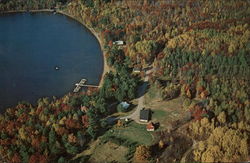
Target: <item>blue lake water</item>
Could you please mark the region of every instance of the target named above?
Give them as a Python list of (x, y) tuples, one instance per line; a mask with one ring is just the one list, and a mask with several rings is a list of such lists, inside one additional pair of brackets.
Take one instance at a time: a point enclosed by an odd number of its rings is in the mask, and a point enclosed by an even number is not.
[[(103, 58), (100, 46), (94, 35), (80, 23), (65, 16), (57, 14), (56, 15), (49, 13), (18, 13), (14, 14), (0, 15), (0, 111), (7, 107), (15, 106), (20, 101), (27, 101), (34, 104), (40, 97), (51, 97), (53, 96), (60, 97), (73, 90), (74, 84), (84, 78), (88, 79), (88, 84), (98, 84), (103, 71)], [(55, 70), (55, 66), (59, 66), (60, 70)]]

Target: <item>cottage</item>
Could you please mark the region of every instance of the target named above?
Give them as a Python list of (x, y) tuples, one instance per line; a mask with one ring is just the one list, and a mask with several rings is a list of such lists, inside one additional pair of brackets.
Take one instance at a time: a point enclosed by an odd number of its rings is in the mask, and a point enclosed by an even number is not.
[(149, 123), (148, 123), (146, 127), (147, 131), (154, 131), (155, 129), (155, 127), (153, 123), (151, 122)]
[(144, 109), (140, 110), (140, 121), (143, 122), (148, 122), (150, 119), (150, 110), (148, 109)]
[(135, 68), (137, 67), (133, 68), (133, 72), (136, 73), (140, 73), (141, 71), (141, 69), (139, 68)]
[(120, 41), (115, 41), (114, 40), (113, 45), (124, 45), (125, 43), (126, 42), (122, 41), (118, 40)]

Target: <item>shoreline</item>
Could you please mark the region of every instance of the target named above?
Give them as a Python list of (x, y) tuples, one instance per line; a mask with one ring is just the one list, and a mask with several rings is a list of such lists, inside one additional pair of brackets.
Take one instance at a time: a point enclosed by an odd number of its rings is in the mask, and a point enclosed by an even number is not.
[(45, 9), (41, 9), (37, 10), (19, 10), (15, 11), (15, 10), (0, 12), (0, 14), (18, 13), (22, 13), (27, 12), (31, 13), (42, 12), (56, 12), (56, 14), (60, 14), (68, 17), (78, 22), (91, 32), (94, 35), (98, 42), (101, 48), (103, 60), (103, 71), (100, 79), (98, 84), (99, 88), (103, 85), (104, 79), (105, 74), (111, 70), (107, 64), (107, 62), (106, 57), (104, 51), (104, 44), (101, 38), (99, 33), (95, 31), (92, 27), (88, 27), (86, 24), (79, 20), (75, 17), (61, 10)]
[(21, 13), (28, 12), (32, 13), (41, 12), (53, 12), (56, 10), (50, 9), (39, 9), (37, 10), (17, 10), (3, 11), (4, 12), (0, 11), (0, 14), (17, 13)]
[(101, 38), (100, 39), (100, 34), (97, 32), (91, 27), (89, 27), (85, 24), (73, 16), (60, 10), (55, 13), (61, 14), (70, 18), (78, 22), (88, 29), (95, 37), (98, 41), (99, 44), (101, 48), (103, 59), (103, 72), (101, 76), (101, 78), (98, 85), (99, 87), (99, 88), (103, 85), (104, 79), (105, 74), (109, 72), (110, 70), (109, 66), (107, 64), (106, 55), (105, 57), (104, 48), (104, 44)]

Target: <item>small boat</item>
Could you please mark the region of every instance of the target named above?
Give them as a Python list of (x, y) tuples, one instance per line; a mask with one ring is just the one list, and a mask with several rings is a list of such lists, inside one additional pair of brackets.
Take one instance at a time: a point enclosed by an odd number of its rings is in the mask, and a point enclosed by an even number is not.
[(55, 70), (59, 70), (59, 66), (55, 66)]

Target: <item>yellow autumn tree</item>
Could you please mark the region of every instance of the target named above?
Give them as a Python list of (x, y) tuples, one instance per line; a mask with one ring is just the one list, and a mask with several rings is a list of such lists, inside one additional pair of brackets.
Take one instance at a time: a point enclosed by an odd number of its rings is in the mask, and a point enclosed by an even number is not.
[(221, 123), (225, 123), (226, 121), (226, 113), (224, 111), (220, 113), (217, 117), (218, 121)]
[(158, 145), (161, 150), (164, 146), (165, 144), (161, 139), (158, 144)]
[(144, 145), (140, 145), (136, 148), (135, 155), (135, 160), (138, 162), (144, 161), (148, 160), (151, 156), (151, 153), (149, 147), (148, 147)]
[(235, 162), (246, 161), (249, 152), (248, 151), (248, 144), (249, 138), (246, 133), (242, 133), (239, 129), (232, 129), (225, 126), (226, 127), (219, 127), (215, 128), (207, 140), (200, 142), (199, 142), (198, 146), (193, 152), (195, 161), (204, 162)]

